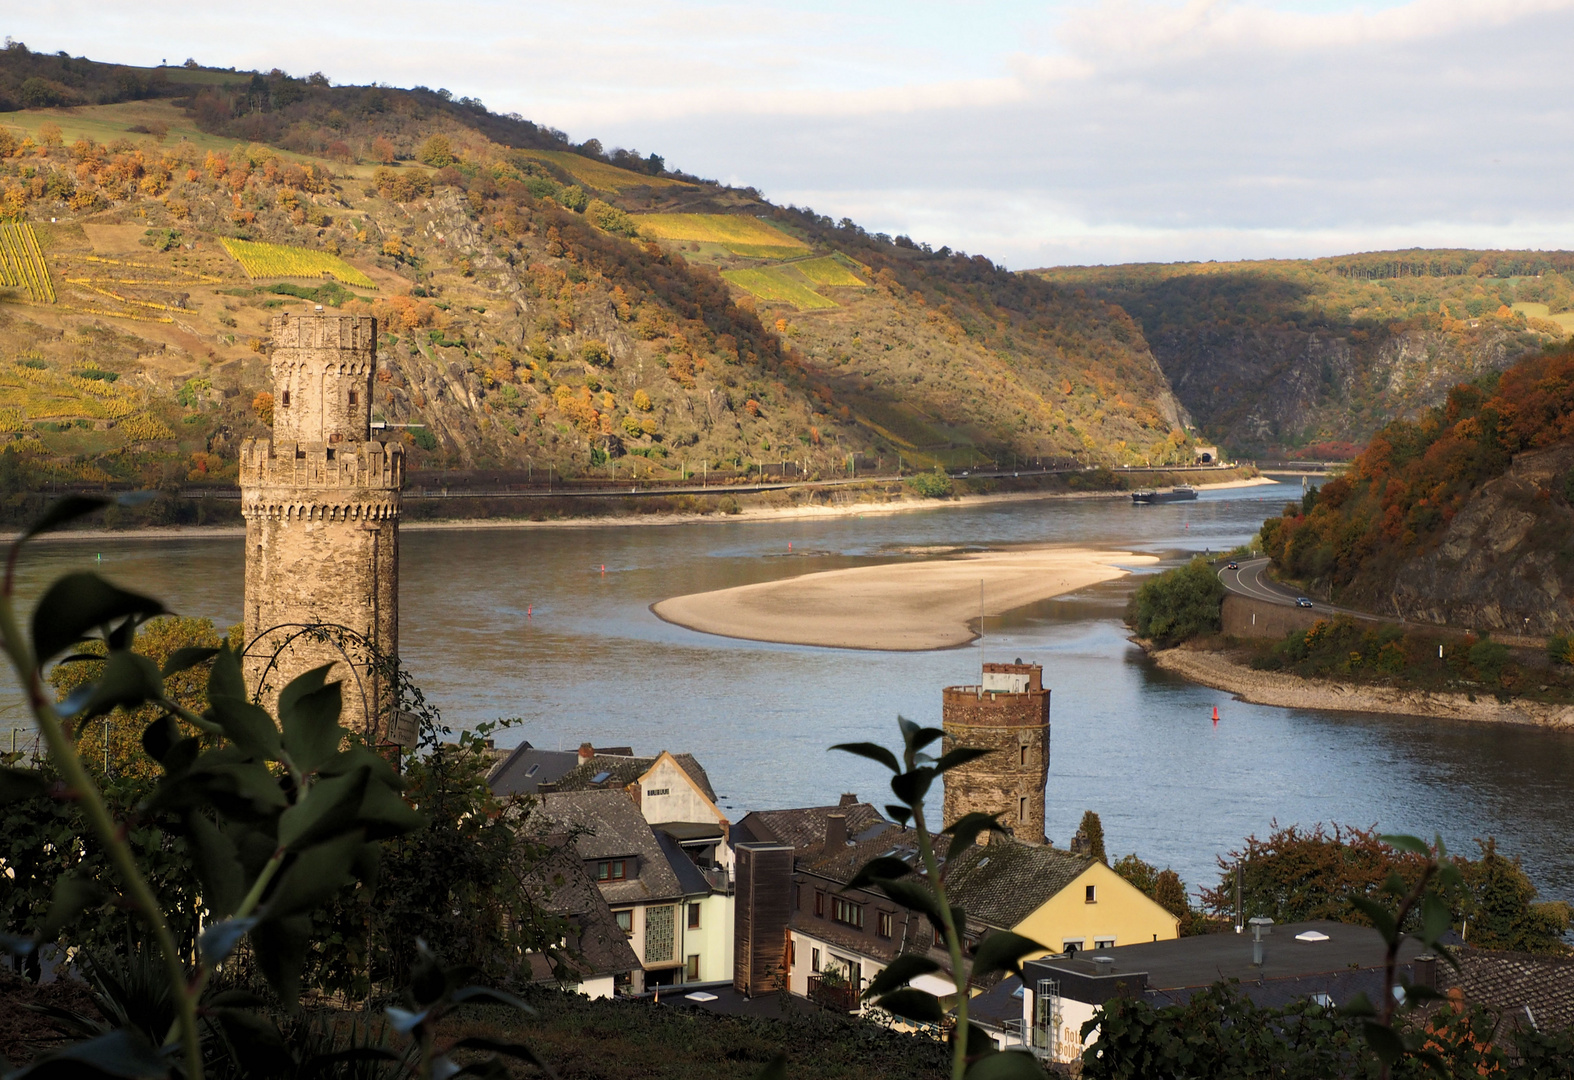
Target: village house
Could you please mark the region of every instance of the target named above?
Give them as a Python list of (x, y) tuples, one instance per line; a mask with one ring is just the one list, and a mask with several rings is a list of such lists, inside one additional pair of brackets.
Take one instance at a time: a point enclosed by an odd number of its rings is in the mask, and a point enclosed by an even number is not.
[(612, 997), (618, 984), (628, 984), (642, 966), (604, 895), (588, 874), (585, 865), (563, 833), (542, 836), (544, 858), (532, 868), (525, 887), (541, 913), (565, 919), (569, 929), (554, 955), (531, 953), (527, 958), (533, 980), (594, 998)]
[[(927, 918), (896, 903), (877, 889), (846, 889), (862, 865), (879, 856), (896, 857), (918, 867), (916, 832), (882, 819), (872, 807), (846, 795), (839, 806), (752, 813), (737, 826), (739, 858), (750, 860), (747, 874), (739, 862), (738, 989), (751, 993), (771, 984), (770, 972), (745, 970), (748, 965), (770, 967), (769, 931), (760, 918), (778, 918), (776, 964), (786, 975), (792, 992), (828, 1007), (861, 1012), (861, 992), (886, 965), (905, 953), (925, 953), (949, 969), (949, 959)], [(1177, 919), (1096, 859), (1043, 845), (1031, 845), (1007, 839), (966, 850), (949, 872), (948, 890), (953, 902), (968, 912), (964, 935), (971, 948), (993, 931), (1010, 930), (1045, 944), (1043, 956), (1066, 949), (1176, 938)], [(955, 996), (956, 986), (946, 977), (930, 974), (913, 984), (943, 998)], [(788, 902), (775, 912), (767, 898), (746, 892), (784, 891)], [(762, 857), (773, 851), (792, 853), (769, 863)], [(760, 958), (752, 959), (742, 943), (747, 939)]]
[[(1324, 921), (1271, 925), (1264, 919), (1241, 933), (1212, 934), (1103, 948), (1071, 956), (1047, 958), (1026, 963), (1020, 991), (1019, 1040), (1047, 1062), (1068, 1063), (1079, 1059), (1087, 1044), (1098, 1037), (1094, 1028), (1084, 1040), (1080, 1030), (1108, 1000), (1119, 997), (1142, 997), (1158, 1007), (1181, 1003), (1222, 980), (1238, 980), (1237, 989), (1260, 1006), (1278, 1006), (1309, 999), (1331, 1008), (1347, 1004), (1359, 993), (1374, 1001), (1382, 1000), (1386, 944), (1372, 927)], [(1399, 975), (1436, 986), (1437, 958), (1420, 956), (1421, 946), (1408, 937), (1401, 945)]]

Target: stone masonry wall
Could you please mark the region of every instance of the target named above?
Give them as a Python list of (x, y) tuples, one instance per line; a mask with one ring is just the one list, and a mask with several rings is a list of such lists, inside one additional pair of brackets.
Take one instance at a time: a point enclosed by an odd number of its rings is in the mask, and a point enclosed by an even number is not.
[(247, 682), (271, 708), (279, 690), (298, 674), (329, 662), (335, 665), (328, 678), (343, 682), (345, 726), (377, 738), (375, 723), (390, 702), (390, 692), (369, 660), (398, 655), (398, 526), (403, 478), (403, 447), (370, 440), (371, 373), (375, 366), (375, 319), (335, 315), (289, 315), (274, 320), (275, 438), (246, 441), (241, 450), (242, 513), (247, 523), (245, 601)]
[[(960, 745), (995, 751), (987, 756), (945, 774), (943, 818), (946, 826), (970, 812), (999, 813), (1001, 823), (1012, 829), (1017, 838), (1031, 843), (1044, 843), (1045, 795), (1050, 748), (1049, 690), (1031, 690), (1021, 693), (992, 692), (975, 686), (949, 687), (943, 691), (942, 753)], [(1003, 671), (1016, 665), (999, 665)]]

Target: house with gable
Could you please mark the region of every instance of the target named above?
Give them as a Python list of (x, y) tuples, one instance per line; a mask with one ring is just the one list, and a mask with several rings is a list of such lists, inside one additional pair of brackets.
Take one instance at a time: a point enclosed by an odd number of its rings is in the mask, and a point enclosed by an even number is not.
[[(861, 1011), (863, 988), (899, 955), (926, 954), (949, 970), (949, 957), (926, 916), (893, 901), (877, 888), (847, 889), (847, 884), (867, 861), (880, 856), (902, 859), (921, 873), (915, 831), (882, 819), (873, 808), (847, 795), (839, 806), (751, 814), (738, 824), (740, 859), (738, 908), (743, 914), (770, 909), (743, 891), (782, 889), (789, 900), (780, 914), (781, 964), (793, 993), (841, 1011)], [(1071, 949), (1177, 938), (1178, 920), (1096, 859), (1047, 846), (1006, 839), (968, 848), (948, 872), (948, 891), (953, 903), (967, 911), (965, 938), (971, 949), (992, 932), (1010, 930), (1043, 943), (1043, 956)], [(957, 988), (947, 975), (935, 973), (913, 983), (943, 998), (954, 996)], [(791, 860), (777, 860), (771, 874), (761, 873), (754, 863), (768, 849), (792, 846)], [(738, 940), (767, 941), (772, 928), (745, 924), (746, 915), (739, 914)], [(741, 989), (771, 985), (766, 972), (739, 972), (734, 983)], [(823, 830), (816, 841), (810, 835), (816, 821)], [(735, 946), (740, 965), (748, 958)]]
[(724, 981), (732, 976), (733, 914), (729, 821), (717, 806), (708, 776), (692, 755), (663, 752), (654, 758), (598, 753), (586, 744), (574, 768), (539, 786), (540, 813), (576, 832), (576, 849), (641, 963), (641, 970), (619, 984), (629, 992), (679, 983)]
[(627, 984), (642, 966), (601, 891), (591, 879), (566, 834), (544, 835), (545, 857), (531, 869), (524, 886), (541, 912), (564, 919), (568, 930), (555, 953), (531, 953), (526, 957), (533, 981), (595, 998), (612, 997), (618, 984)]

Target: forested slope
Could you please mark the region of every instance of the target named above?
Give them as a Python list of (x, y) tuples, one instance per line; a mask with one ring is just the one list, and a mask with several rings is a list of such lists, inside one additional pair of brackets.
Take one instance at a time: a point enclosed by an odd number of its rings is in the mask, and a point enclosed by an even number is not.
[(312, 306), (378, 315), (383, 330), (373, 409), (410, 443), (413, 468), (519, 468), (645, 476), (789, 461), (818, 474), (843, 470), (849, 453), (925, 466), (1035, 457), (1109, 464), (1188, 460), (1183, 418), (1137, 326), (1120, 308), (950, 250), (931, 251), (668, 169), (659, 156), (569, 142), (564, 135), (431, 89), (332, 86), (326, 78), (188, 68), (137, 69), (32, 53), (16, 44), (1, 53), (0, 214), (35, 237), (52, 297), (14, 276), (0, 289), (0, 429), (39, 476), (57, 480), (221, 481), (233, 476), (239, 439), (263, 431), (270, 411), (264, 355), (271, 316)]
[(1412, 421), (1395, 421), (1379, 431), (1346, 473), (1307, 497), (1302, 506), (1264, 523), (1262, 545), (1280, 571), (1342, 601), (1397, 615), (1482, 629), (1566, 634), (1574, 623), (1574, 350), (1565, 345), (1525, 358), (1502, 373), (1450, 389), (1445, 402)]
[(1525, 352), (1562, 339), (1574, 328), (1570, 281), (1574, 252), (1414, 250), (1300, 260), (1062, 268), (1035, 272), (1039, 276), (1121, 305), (1137, 320), (1177, 394), (1205, 434), (1249, 456), (1288, 453), (1314, 458), (1351, 456), (1381, 425), (1439, 403), (1452, 385), (1506, 368)]

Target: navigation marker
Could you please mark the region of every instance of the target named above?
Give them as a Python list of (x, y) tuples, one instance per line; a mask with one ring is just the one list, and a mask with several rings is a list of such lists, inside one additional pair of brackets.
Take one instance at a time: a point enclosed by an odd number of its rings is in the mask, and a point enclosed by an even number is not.
[(1219, 725), (1219, 714), (1217, 704), (1213, 708), (1212, 722), (1215, 728)]

